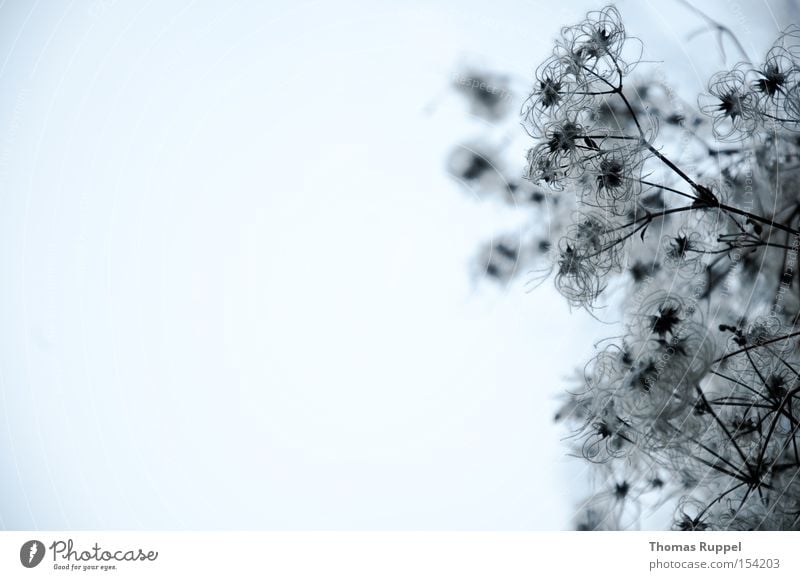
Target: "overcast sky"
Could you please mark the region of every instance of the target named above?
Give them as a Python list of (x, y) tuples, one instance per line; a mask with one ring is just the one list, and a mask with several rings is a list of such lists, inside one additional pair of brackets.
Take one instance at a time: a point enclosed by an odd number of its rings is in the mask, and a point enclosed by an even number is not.
[[(571, 313), (549, 284), (530, 294), (520, 284), (502, 292), (471, 280), (469, 259), (480, 242), (519, 218), (462, 194), (443, 169), (450, 146), (480, 132), (462, 102), (447, 96), (431, 115), (422, 112), (445, 89), (456, 64), (470, 58), (525, 76), (544, 58), (556, 31), (598, 3), (500, 2), (220, 2), (99, 0), (88, 2), (0, 1), (0, 449), (0, 525), (6, 528), (509, 529), (566, 528), (585, 473), (567, 461), (552, 415), (566, 378), (592, 353), (592, 342), (608, 333), (583, 313)], [(714, 53), (713, 42), (686, 44), (685, 8), (625, 2), (619, 7), (665, 62), (675, 59), (676, 83), (696, 91)], [(718, 15), (754, 46), (764, 46), (764, 30), (776, 30), (770, 10), (717, 1)]]

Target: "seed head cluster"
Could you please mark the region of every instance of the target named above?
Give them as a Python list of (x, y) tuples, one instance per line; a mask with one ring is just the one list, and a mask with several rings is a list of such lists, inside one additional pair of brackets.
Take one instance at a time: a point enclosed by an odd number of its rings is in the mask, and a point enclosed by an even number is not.
[(561, 29), (551, 51), (536, 69), (521, 111), (526, 152), (523, 171), (511, 172), (515, 144), (462, 148), (451, 172), (469, 189), (501, 200), (530, 216), (525, 229), (493, 239), (482, 250), (479, 271), (504, 285), (521, 276), (538, 283), (550, 277), (570, 306), (616, 324), (612, 337), (598, 344), (594, 356), (582, 366), (555, 416), (567, 428), (570, 451), (590, 465), (592, 492), (576, 509), (574, 527), (585, 531), (641, 527), (643, 513), (670, 505), (675, 530), (800, 530), (800, 276), (797, 269), (800, 238), (800, 27), (787, 28), (760, 59), (747, 59), (711, 77), (702, 96), (690, 99), (644, 68), (641, 42), (627, 32), (620, 13), (613, 5), (590, 13), (579, 23)]

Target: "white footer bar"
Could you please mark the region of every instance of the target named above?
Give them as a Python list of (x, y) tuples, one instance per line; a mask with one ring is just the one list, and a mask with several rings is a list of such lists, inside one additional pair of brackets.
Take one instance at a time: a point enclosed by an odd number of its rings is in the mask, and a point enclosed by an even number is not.
[(23, 532), (0, 532), (0, 579), (30, 578), (121, 579), (132, 578), (266, 578), (278, 580), (333, 579), (361, 580), (424, 579), (490, 579), (507, 580), (541, 578), (629, 579), (710, 578), (800, 578), (800, 535), (789, 532), (708, 532), (696, 533), (604, 532), (590, 533), (568, 532), (106, 532), (29, 531)]

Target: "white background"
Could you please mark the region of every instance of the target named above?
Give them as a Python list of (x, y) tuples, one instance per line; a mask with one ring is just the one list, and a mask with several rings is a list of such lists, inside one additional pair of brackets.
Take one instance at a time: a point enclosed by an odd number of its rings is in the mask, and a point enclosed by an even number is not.
[[(528, 77), (560, 28), (600, 4), (531, 2), (144, 2), (93, 2), (0, 1), (0, 525), (12, 529), (221, 529), (560, 529), (566, 527), (587, 475), (566, 459), (552, 415), (566, 378), (591, 354), (593, 341), (609, 333), (581, 312), (571, 314), (548, 284), (529, 295), (520, 284), (504, 292), (471, 281), (468, 264), (477, 244), (518, 217), (463, 195), (443, 171), (450, 146), (480, 131), (456, 96), (440, 98), (434, 114), (422, 112), (447, 86), (457, 61), (480, 55), (487, 64)], [(630, 31), (647, 41), (650, 57), (661, 59), (689, 100), (720, 61), (711, 38), (685, 39), (701, 23), (677, 4), (620, 3)], [(736, 30), (747, 47), (763, 48), (787, 13), (756, 3), (719, 2), (702, 5)]]

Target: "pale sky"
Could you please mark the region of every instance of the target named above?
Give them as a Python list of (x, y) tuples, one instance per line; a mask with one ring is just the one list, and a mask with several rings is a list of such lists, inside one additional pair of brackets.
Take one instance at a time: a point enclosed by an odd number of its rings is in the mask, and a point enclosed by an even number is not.
[[(446, 87), (455, 63), (474, 56), (499, 69), (529, 76), (560, 27), (579, 18), (592, 3), (502, 2), (220, 2), (99, 0), (94, 3), (0, 1), (0, 472), (0, 526), (12, 529), (561, 529), (567, 527), (586, 472), (568, 461), (552, 416), (567, 377), (591, 355), (593, 342), (608, 333), (583, 313), (571, 313), (549, 283), (530, 294), (520, 284), (502, 292), (471, 280), (469, 260), (481, 242), (519, 217), (463, 195), (443, 170), (449, 147), (481, 132), (456, 96), (444, 98), (430, 116), (422, 111)], [(661, 43), (664, 59), (681, 59), (676, 82), (690, 87), (707, 69), (685, 66), (699, 59), (684, 44), (686, 11), (625, 2), (619, 8)], [(758, 43), (771, 15), (750, 6), (742, 13), (743, 41)]]

